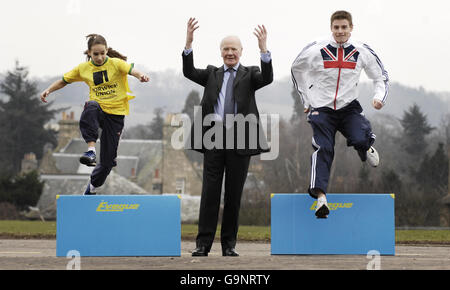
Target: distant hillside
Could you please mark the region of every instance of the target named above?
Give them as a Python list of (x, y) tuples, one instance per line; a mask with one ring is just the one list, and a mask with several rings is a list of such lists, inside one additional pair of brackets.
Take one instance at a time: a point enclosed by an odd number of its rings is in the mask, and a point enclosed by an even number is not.
[[(399, 118), (403, 118), (403, 112), (415, 103), (421, 108), (422, 112), (427, 115), (429, 123), (433, 126), (439, 125), (442, 117), (450, 112), (450, 93), (437, 93), (426, 91), (422, 88), (419, 89), (408, 87), (398, 83), (391, 83), (386, 106), (379, 112), (392, 115), (395, 117)], [(360, 85), (360, 97), (359, 99), (368, 116), (376, 112), (371, 106), (371, 93), (372, 85), (368, 83), (365, 83)]]
[[(126, 120), (127, 127), (150, 122), (153, 117), (153, 109), (161, 106), (165, 112), (178, 112), (182, 110), (187, 95), (193, 89), (197, 89), (202, 95), (203, 89), (185, 78), (179, 73), (172, 71), (149, 72), (150, 82), (143, 84), (130, 77), (130, 86), (136, 98), (130, 102), (130, 115)], [(389, 97), (386, 105), (380, 113), (393, 115), (394, 117), (401, 118), (404, 111), (410, 107), (413, 103), (417, 103), (428, 117), (430, 124), (434, 126), (438, 125), (443, 115), (450, 111), (450, 93), (436, 93), (415, 88), (408, 87), (398, 83), (391, 83)], [(261, 113), (279, 113), (284, 119), (290, 119), (293, 110), (292, 85), (291, 80), (287, 78), (273, 83), (257, 92), (258, 105)], [(49, 99), (54, 101), (54, 107), (68, 107), (75, 112), (76, 118), (79, 118), (88, 94), (87, 87), (84, 83), (74, 83), (53, 94)], [(359, 87), (360, 91), (360, 101), (368, 117), (377, 112), (370, 106), (372, 83), (361, 83)], [(36, 80), (40, 91), (60, 77), (50, 79)]]

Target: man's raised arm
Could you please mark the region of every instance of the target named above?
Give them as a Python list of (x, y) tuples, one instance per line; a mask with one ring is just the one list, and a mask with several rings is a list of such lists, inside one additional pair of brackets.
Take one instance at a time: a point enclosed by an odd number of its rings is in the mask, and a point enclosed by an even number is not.
[(183, 75), (187, 78), (196, 83), (202, 86), (206, 86), (207, 79), (208, 75), (207, 70), (196, 69), (193, 62), (193, 58), (192, 45), (194, 38), (194, 31), (200, 27), (196, 25), (199, 23), (195, 18), (190, 18), (187, 24), (187, 28), (186, 43), (185, 48), (182, 54), (183, 58)]
[(258, 25), (258, 26), (253, 33), (258, 39), (258, 45), (260, 50), (261, 56), (261, 69), (262, 69), (261, 73), (258, 72), (254, 78), (255, 84), (255, 88), (258, 89), (265, 86), (269, 84), (273, 81), (273, 72), (271, 60), (271, 53), (267, 49), (267, 31), (264, 25)]

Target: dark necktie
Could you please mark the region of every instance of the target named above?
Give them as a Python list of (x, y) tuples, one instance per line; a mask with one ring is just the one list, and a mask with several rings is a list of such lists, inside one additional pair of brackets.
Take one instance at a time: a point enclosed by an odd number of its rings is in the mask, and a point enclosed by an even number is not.
[(229, 77), (227, 82), (225, 99), (224, 110), (224, 121), (226, 125), (226, 114), (230, 114), (234, 115), (235, 111), (235, 104), (233, 96), (233, 92), (234, 74), (234, 70), (233, 68), (229, 68), (228, 67), (227, 72), (229, 72)]

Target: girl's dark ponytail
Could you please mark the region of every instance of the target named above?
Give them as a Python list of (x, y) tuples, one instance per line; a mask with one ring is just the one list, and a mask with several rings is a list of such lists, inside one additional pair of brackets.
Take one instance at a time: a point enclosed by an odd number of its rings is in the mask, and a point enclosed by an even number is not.
[(111, 48), (108, 48), (108, 50), (107, 54), (109, 57), (123, 59), (121, 60), (127, 61), (127, 57), (123, 55), (117, 51)]

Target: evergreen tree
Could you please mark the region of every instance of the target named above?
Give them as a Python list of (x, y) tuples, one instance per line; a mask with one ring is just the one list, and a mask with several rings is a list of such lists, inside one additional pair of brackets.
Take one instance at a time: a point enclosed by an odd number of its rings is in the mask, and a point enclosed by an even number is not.
[(163, 136), (163, 130), (164, 120), (162, 116), (164, 112), (162, 108), (157, 108), (153, 110), (155, 115), (151, 122), (144, 124), (139, 124), (135, 126), (129, 128), (124, 131), (123, 138), (126, 139), (159, 140), (161, 140)]
[(151, 133), (150, 139), (159, 140), (163, 139), (163, 132), (164, 120), (162, 116), (164, 112), (162, 108), (155, 108), (154, 111), (155, 117), (154, 117), (149, 125)]
[(399, 194), (402, 190), (403, 185), (401, 180), (399, 176), (395, 171), (391, 169), (388, 169), (382, 172), (381, 183), (381, 188), (384, 192), (389, 193)]
[(430, 157), (426, 154), (421, 164), (417, 173), (416, 179), (419, 186), (425, 191), (429, 191), (437, 193), (441, 195), (447, 194), (449, 162), (448, 157), (444, 149), (443, 143), (439, 143), (438, 147), (434, 154)]
[(194, 120), (194, 108), (195, 106), (199, 106), (200, 102), (200, 95), (198, 91), (194, 90), (192, 90), (188, 95), (186, 99), (184, 107), (182, 111), (182, 113), (184, 113), (188, 115), (192, 123)]
[(358, 192), (365, 193), (369, 193), (374, 191), (373, 181), (371, 179), (371, 172), (367, 164), (363, 163), (359, 171), (358, 176)]
[(37, 171), (32, 171), (24, 175), (18, 175), (13, 177), (6, 175), (0, 177), (0, 203), (6, 202), (12, 204), (20, 210), (25, 210), (29, 206), (35, 206), (40, 198), (43, 188), (44, 182), (39, 180), (39, 175)]
[(400, 121), (404, 130), (403, 136), (401, 142), (402, 146), (406, 151), (410, 155), (417, 157), (423, 156), (425, 154), (427, 145), (425, 138), (434, 128), (429, 125), (427, 118), (420, 110), (419, 106), (415, 104), (410, 107), (408, 111), (405, 111), (403, 117)]
[(17, 62), (13, 71), (8, 71), (4, 79), (0, 84), (0, 92), (6, 95), (6, 100), (0, 100), (0, 124), (0, 134), (2, 141), (0, 144), (0, 161), (1, 171), (14, 174), (20, 171), (21, 161), (25, 153), (34, 152), (38, 159), (42, 158), (44, 145), (49, 142), (56, 146), (56, 132), (44, 128), (44, 125), (50, 121), (59, 110), (50, 110), (51, 103), (47, 104), (42, 103), (37, 96), (37, 85), (28, 79), (28, 70)]
[(152, 139), (152, 133), (150, 128), (150, 124), (146, 124), (139, 124), (124, 130), (122, 137), (124, 139), (139, 139), (143, 140), (148, 139)]

